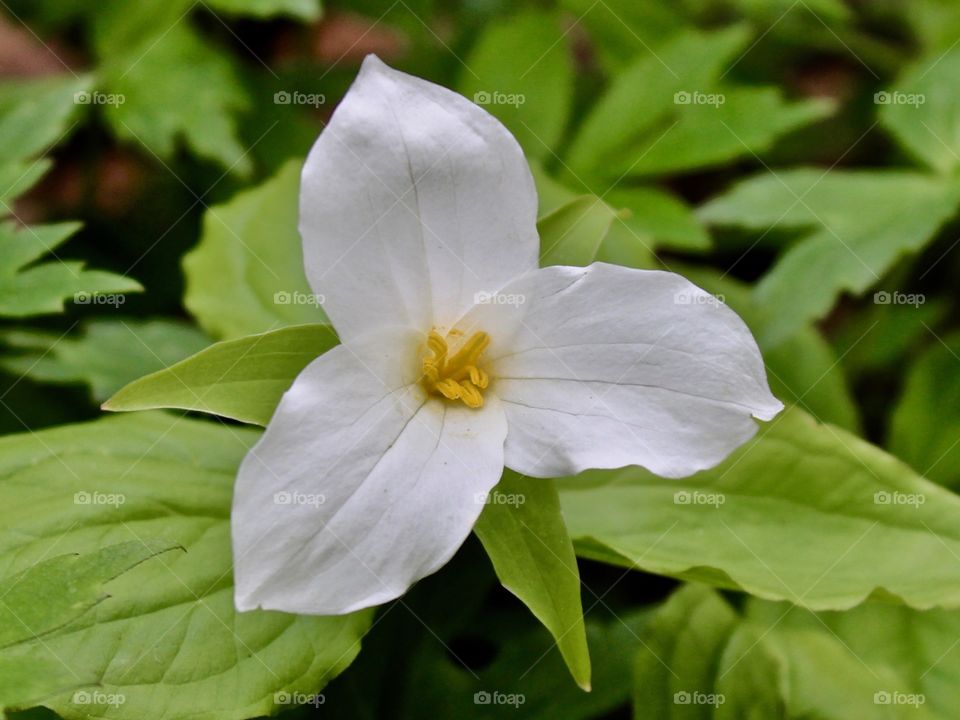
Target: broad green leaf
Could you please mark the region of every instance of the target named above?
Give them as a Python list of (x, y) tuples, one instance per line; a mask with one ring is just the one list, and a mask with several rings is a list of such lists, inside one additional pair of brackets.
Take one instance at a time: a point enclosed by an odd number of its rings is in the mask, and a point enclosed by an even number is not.
[(214, 344), (194, 355), (166, 368), (141, 378), (124, 387), (103, 405), (105, 410), (124, 411), (164, 408), (176, 408), (205, 412), (263, 426), (268, 423), (282, 395), (305, 366), (337, 343), (336, 335), (327, 325), (301, 325)]
[(556, 488), (550, 480), (522, 477), (508, 471), (499, 484), (486, 499), (487, 504), (474, 529), (485, 548), (503, 586), (519, 598), (550, 631), (575, 681), (586, 690), (590, 690), (590, 661), (583, 619), (580, 591), (580, 577), (573, 548), (562, 517)]
[(170, 544), (160, 541), (132, 541), (108, 547), (89, 555), (63, 555), (42, 561), (22, 572), (0, 580), (0, 718), (4, 709), (41, 701), (59, 692), (95, 682), (96, 677), (91, 671), (81, 676), (51, 653), (44, 657), (24, 657), (17, 655), (23, 645), (35, 640), (39, 643), (108, 598), (105, 584), (122, 573), (159, 553), (173, 549)]
[[(104, 114), (118, 137), (144, 145), (148, 151), (164, 160), (172, 159), (180, 139), (196, 154), (217, 162), (229, 171), (244, 175), (252, 169), (252, 163), (238, 137), (234, 115), (245, 108), (249, 101), (228, 55), (218, 52), (184, 22), (177, 21), (164, 33), (155, 37), (148, 36), (141, 44), (123, 47), (123, 53), (105, 56), (101, 74), (103, 92), (116, 97), (117, 101), (103, 103)], [(203, 91), (198, 93), (197, 79), (202, 77)]]
[(658, 47), (668, 38), (680, 32), (688, 22), (683, 9), (677, 5), (664, 3), (660, 0), (605, 0), (601, 4), (590, 0), (562, 0), (561, 6), (572, 13), (578, 25), (587, 29), (592, 41), (592, 50), (597, 53), (607, 69), (616, 70), (638, 56), (660, 51)]
[(735, 185), (733, 189), (703, 206), (700, 217), (710, 222), (756, 229), (809, 228), (808, 235), (784, 252), (756, 289), (757, 303), (765, 308), (771, 319), (763, 341), (771, 347), (807, 322), (825, 316), (843, 291), (859, 294), (876, 285), (902, 254), (919, 250), (934, 237), (941, 225), (954, 214), (960, 201), (960, 183), (899, 171), (825, 171), (814, 169), (800, 169), (783, 172), (765, 172)]
[(297, 229), (300, 161), (290, 161), (272, 178), (257, 187), (240, 193), (225, 204), (212, 206), (205, 212), (200, 243), (182, 260), (186, 277), (185, 305), (203, 327), (215, 337), (229, 339), (266, 331), (287, 325), (324, 322), (325, 316), (320, 307), (322, 299), (311, 290), (304, 275), (300, 237)]
[(541, 158), (549, 155), (558, 142), (565, 127), (570, 108), (573, 89), (573, 72), (571, 50), (557, 12), (527, 11), (505, 19), (488, 24), (467, 58), (458, 86), (460, 92), (500, 119), (519, 141), (528, 157)]
[[(830, 345), (816, 329), (808, 326), (799, 329), (788, 338), (772, 347), (761, 346), (771, 390), (775, 396), (787, 403), (799, 405), (818, 419), (854, 432), (860, 429), (859, 413), (842, 366)], [(771, 318), (755, 302), (749, 287), (713, 270), (689, 267), (674, 267), (673, 269), (718, 297), (741, 317), (756, 337), (763, 338)]]
[(320, 0), (205, 0), (205, 4), (211, 9), (232, 15), (247, 16), (259, 18), (270, 18), (278, 16), (285, 16), (304, 21), (318, 20), (322, 13), (322, 5)]
[[(123, 301), (122, 293), (141, 291), (142, 287), (132, 279), (104, 271), (86, 270), (82, 262), (61, 260), (55, 256), (55, 249), (69, 238), (80, 226), (76, 223), (20, 227), (11, 221), (0, 223), (0, 316), (14, 317), (63, 312), (64, 300), (69, 298), (80, 304), (94, 304), (113, 299), (119, 304)], [(54, 254), (54, 259), (36, 263), (50, 252)]]
[(902, 393), (891, 418), (889, 440), (890, 451), (933, 480), (955, 489), (960, 487), (960, 375), (960, 336), (955, 334), (943, 340), (938, 339), (910, 366)]
[(80, 335), (64, 336), (60, 334), (25, 330), (0, 333), (0, 341), (18, 353), (0, 356), (0, 366), (9, 372), (41, 382), (89, 384), (93, 398), (100, 403), (126, 384), (148, 373), (165, 368), (210, 344), (206, 335), (191, 325), (173, 320), (93, 320), (85, 325)]
[(697, 586), (687, 586), (674, 594), (651, 618), (646, 627), (643, 648), (639, 650), (634, 669), (633, 699), (635, 719), (654, 718), (665, 720), (676, 718), (711, 718), (715, 708), (723, 704), (725, 699), (717, 697), (716, 676), (720, 656), (739, 620), (732, 608), (716, 592)]
[(251, 431), (161, 414), (142, 413), (0, 439), (0, 575), (19, 573), (61, 547), (88, 554), (113, 544), (161, 537), (186, 549), (142, 564), (110, 582), (111, 597), (36, 648), (30, 658), (53, 653), (79, 674), (92, 672), (100, 682), (89, 690), (123, 697), (122, 704), (88, 704), (69, 693), (43, 703), (68, 720), (96, 717), (139, 720), (161, 714), (169, 720), (184, 718), (239, 719), (271, 714), (285, 707), (283, 693), (315, 694), (353, 660), (371, 613), (332, 617), (308, 617), (262, 611), (234, 612), (229, 519), (233, 480), (239, 462), (258, 435)]
[(592, 195), (582, 195), (538, 220), (538, 229), (541, 243), (540, 260), (541, 266), (554, 265), (565, 265), (584, 266), (594, 261), (603, 241), (616, 217), (615, 212), (601, 199)]
[(758, 436), (717, 467), (682, 481), (661, 479), (639, 468), (588, 472), (577, 478), (560, 481), (561, 501), (569, 531), (580, 556), (745, 591), (760, 597), (785, 600), (814, 609), (845, 609), (875, 595), (919, 608), (960, 605), (960, 498), (921, 477), (892, 456), (841, 429), (817, 423), (799, 409), (789, 409), (762, 428)]
[(604, 195), (605, 200), (612, 208), (628, 210), (629, 215), (623, 218), (623, 223), (638, 235), (648, 235), (656, 247), (693, 251), (710, 249), (711, 242), (708, 234), (691, 209), (681, 200), (669, 192), (653, 187), (619, 187)]
[(641, 53), (636, 61), (613, 78), (610, 87), (594, 106), (581, 125), (568, 150), (566, 163), (576, 175), (610, 175), (610, 164), (621, 165), (624, 149), (636, 142), (652, 129), (666, 123), (661, 132), (666, 131), (671, 123), (667, 120), (676, 113), (675, 94), (685, 92), (706, 92), (746, 43), (749, 35), (744, 27), (736, 26), (718, 32), (704, 33), (689, 31), (672, 39), (652, 53)]
[(65, 139), (76, 123), (71, 121), (79, 106), (88, 95), (91, 78), (66, 75), (34, 80), (6, 80), (0, 84), (0, 183), (1, 215), (9, 215), (10, 209), (9, 202), (31, 186), (50, 165), (47, 159), (32, 160)]
[[(664, 126), (653, 127), (644, 137), (636, 139), (610, 171), (613, 177), (677, 173), (721, 164), (742, 156), (749, 158), (767, 151), (778, 137), (829, 114), (833, 106), (827, 101), (813, 100), (792, 103), (785, 101), (777, 88), (721, 88), (709, 91), (684, 91), (674, 117)], [(712, 96), (716, 102), (708, 102)]]
[(960, 165), (960, 104), (955, 91), (956, 79), (960, 73), (960, 49), (953, 44), (945, 53), (938, 50), (908, 69), (893, 87), (879, 92), (874, 97), (874, 101), (880, 104), (879, 116), (882, 123), (913, 156), (936, 171), (944, 174), (953, 173)]

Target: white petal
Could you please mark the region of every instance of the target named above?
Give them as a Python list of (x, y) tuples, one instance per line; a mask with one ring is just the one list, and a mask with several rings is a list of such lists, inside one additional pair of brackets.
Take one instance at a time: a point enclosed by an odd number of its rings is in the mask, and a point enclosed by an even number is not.
[(536, 229), (537, 197), (529, 169), (518, 143), (493, 116), (450, 90), (389, 68), (373, 55), (367, 57), (357, 78), (313, 148), (303, 169), (300, 208), (306, 274), (315, 292), (324, 297), (324, 308), (342, 338), (348, 339), (380, 326), (401, 325), (418, 328), (447, 327), (473, 304), (476, 293), (494, 290), (513, 278), (537, 267), (538, 239)]
[(242, 463), (235, 491), (232, 520), (237, 608), (243, 610), (261, 608), (308, 614), (340, 614), (390, 601), (404, 593), (411, 584), (445, 565), (470, 532), (483, 506), (482, 497), (497, 483), (502, 472), (506, 419), (495, 396), (479, 411), (427, 397), (414, 381), (419, 373), (409, 360), (424, 337), (417, 332), (390, 330), (335, 348), (308, 365), (285, 395), (263, 436)]
[(664, 477), (682, 477), (716, 464), (757, 431), (751, 416), (769, 421), (783, 406), (769, 391), (762, 357), (750, 332), (734, 312), (677, 274), (596, 263), (588, 268), (547, 267), (508, 284), (498, 295), (502, 302), (478, 306), (465, 317), (460, 327), (486, 330), (494, 339), (488, 351), (493, 390), (501, 399), (508, 417), (506, 466), (532, 476), (572, 475), (585, 469), (641, 465)]

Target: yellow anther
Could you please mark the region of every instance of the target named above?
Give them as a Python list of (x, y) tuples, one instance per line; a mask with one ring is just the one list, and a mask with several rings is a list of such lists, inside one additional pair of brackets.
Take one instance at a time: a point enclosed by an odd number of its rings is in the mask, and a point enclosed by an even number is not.
[[(476, 332), (466, 340), (452, 357), (448, 357), (449, 349), (446, 339), (435, 331), (431, 331), (427, 340), (427, 352), (422, 362), (423, 375), (422, 382), (427, 391), (444, 397), (451, 400), (458, 400), (471, 408), (478, 408), (483, 406), (483, 396), (481, 391), (489, 386), (489, 375), (477, 366), (481, 356), (490, 343), (490, 337), (484, 332)], [(448, 335), (453, 338), (463, 337), (462, 331), (453, 330)]]

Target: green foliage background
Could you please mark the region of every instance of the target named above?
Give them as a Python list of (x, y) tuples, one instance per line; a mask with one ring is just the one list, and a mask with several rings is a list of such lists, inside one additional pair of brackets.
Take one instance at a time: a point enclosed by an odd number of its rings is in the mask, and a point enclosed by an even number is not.
[[(290, 717), (375, 718), (954, 718), (960, 683), (960, 239), (960, 6), (950, 0), (556, 0), (552, 1), (308, 0), (6, 0), (0, 13), (0, 649), (0, 711), (14, 718), (241, 719), (283, 712)], [(337, 342), (304, 277), (296, 228), (298, 175), (303, 158), (369, 51), (399, 68), (458, 90), (499, 117), (521, 142), (538, 184), (543, 265), (604, 261), (680, 272), (733, 307), (750, 326), (763, 350), (772, 389), (789, 407), (721, 466), (682, 481), (666, 481), (634, 468), (539, 482), (506, 472), (498, 492), (528, 501), (488, 505), (471, 539), (450, 565), (389, 606), (338, 618), (233, 611), (228, 512), (236, 467), (297, 371)]]

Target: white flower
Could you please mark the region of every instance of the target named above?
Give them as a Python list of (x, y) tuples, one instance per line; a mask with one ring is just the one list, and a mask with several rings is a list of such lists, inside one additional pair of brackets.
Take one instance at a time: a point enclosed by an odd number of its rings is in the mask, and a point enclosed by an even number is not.
[[(300, 206), (305, 269), (343, 343), (307, 365), (286, 393), (261, 439), (241, 464), (232, 517), (237, 608), (338, 615), (391, 600), (447, 562), (469, 534), (505, 465), (527, 476), (551, 477), (635, 464), (666, 477), (682, 477), (717, 464), (757, 431), (753, 417), (769, 421), (783, 406), (769, 392), (761, 356), (749, 331), (733, 312), (678, 275), (596, 263), (588, 267), (538, 267), (537, 197), (529, 169), (517, 142), (494, 117), (452, 91), (393, 70), (371, 55), (308, 156), (303, 172)], [(297, 502), (298, 497), (323, 498), (323, 502)]]

